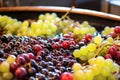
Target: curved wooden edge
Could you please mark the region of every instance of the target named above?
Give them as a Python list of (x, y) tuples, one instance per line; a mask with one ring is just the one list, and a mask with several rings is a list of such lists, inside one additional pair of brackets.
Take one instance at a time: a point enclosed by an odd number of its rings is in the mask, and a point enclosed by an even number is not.
[[(15, 12), (30, 11), (35, 11), (40, 12), (38, 11), (45, 12), (43, 11), (52, 12), (66, 12), (70, 10), (72, 8), (67, 7), (63, 7), (49, 6), (24, 6), (20, 7), (4, 7), (0, 8), (0, 12)], [(77, 8), (75, 8), (71, 10), (71, 13), (79, 14), (93, 16), (105, 19), (113, 20), (118, 21), (120, 21), (120, 16), (106, 13), (92, 10), (83, 9)]]

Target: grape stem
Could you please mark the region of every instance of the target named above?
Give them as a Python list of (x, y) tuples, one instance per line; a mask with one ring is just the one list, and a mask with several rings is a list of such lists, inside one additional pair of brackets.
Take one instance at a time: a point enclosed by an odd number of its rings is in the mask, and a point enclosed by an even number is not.
[(109, 43), (105, 44), (104, 44), (99, 47), (102, 47), (98, 49), (94, 57), (97, 57), (102, 49), (106, 46), (107, 46), (112, 44), (107, 44)]
[(70, 9), (70, 10), (67, 11), (60, 19), (57, 23), (58, 23), (62, 20), (66, 18), (69, 13), (71, 12), (74, 7), (73, 5)]

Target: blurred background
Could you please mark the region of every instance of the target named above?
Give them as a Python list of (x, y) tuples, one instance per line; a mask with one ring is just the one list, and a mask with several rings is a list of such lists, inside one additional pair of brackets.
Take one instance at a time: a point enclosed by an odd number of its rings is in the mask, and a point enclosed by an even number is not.
[(120, 0), (0, 0), (0, 6), (2, 7), (17, 6), (59, 6), (68, 7), (75, 6), (76, 8), (80, 8), (93, 10), (100, 11), (108, 13), (117, 14), (115, 15), (120, 15)]

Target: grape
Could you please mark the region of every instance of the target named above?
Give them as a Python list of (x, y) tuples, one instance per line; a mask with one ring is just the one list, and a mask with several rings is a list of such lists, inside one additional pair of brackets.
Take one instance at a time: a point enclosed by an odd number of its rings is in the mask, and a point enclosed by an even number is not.
[(78, 27), (75, 27), (73, 31), (73, 33), (78, 35), (79, 33), (80, 35), (80, 31)]
[(120, 34), (120, 26), (116, 26), (114, 29), (114, 31), (116, 34)]
[(91, 70), (92, 68), (92, 72), (93, 72), (95, 76), (100, 74), (101, 72), (101, 68), (98, 64), (94, 64), (93, 66), (92, 64)]
[(108, 42), (113, 43), (114, 41), (115, 40), (111, 37), (108, 37), (107, 40)]
[(71, 73), (65, 72), (63, 73), (62, 74), (60, 78), (60, 80), (73, 80), (73, 75)]
[(15, 62), (16, 57), (13, 55), (9, 55), (6, 61), (10, 64), (11, 63)]
[(2, 74), (2, 76), (3, 80), (11, 80), (13, 78), (13, 74), (10, 72), (6, 72)]
[(88, 53), (88, 48), (86, 46), (82, 46), (80, 49), (80, 51), (79, 51), (82, 56), (86, 56)]
[(94, 75), (92, 71), (90, 70), (85, 70), (85, 74), (86, 80), (93, 80), (94, 79)]
[(103, 41), (102, 40), (101, 36), (95, 36), (94, 39), (94, 43), (99, 44)]
[(101, 74), (102, 76), (107, 77), (110, 75), (111, 71), (109, 67), (108, 66), (104, 66), (102, 69)]
[(0, 72), (9, 72), (9, 70), (10, 66), (8, 62), (4, 61), (0, 64)]
[(81, 70), (77, 70), (79, 71), (76, 71), (73, 75), (74, 80), (86, 80), (85, 73)]
[(74, 63), (72, 67), (73, 71), (75, 72), (81, 70), (82, 68), (81, 64), (77, 63)]
[(89, 43), (87, 46), (88, 51), (93, 52), (96, 50), (96, 44), (93, 43)]
[(115, 63), (113, 63), (112, 73), (113, 72), (118, 72), (120, 69), (119, 65)]
[(74, 50), (73, 55), (75, 58), (79, 58), (81, 54), (80, 55), (80, 50)]
[(110, 75), (108, 78), (108, 80), (118, 80), (117, 76), (115, 75)]
[(103, 75), (99, 75), (94, 78), (97, 80), (107, 80), (107, 78), (102, 76)]

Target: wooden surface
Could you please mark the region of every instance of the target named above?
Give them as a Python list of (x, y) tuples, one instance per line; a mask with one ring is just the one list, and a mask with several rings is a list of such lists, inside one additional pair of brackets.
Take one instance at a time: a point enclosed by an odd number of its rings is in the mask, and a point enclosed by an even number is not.
[[(39, 12), (37, 11), (45, 12), (43, 11), (53, 12), (51, 11), (56, 12), (66, 12), (70, 10), (70, 8), (66, 7), (61, 7), (47, 6), (36, 6), (32, 7), (30, 6), (27, 6), (23, 7), (4, 7), (0, 8), (0, 12), (12, 12), (17, 11), (15, 12), (29, 11), (27, 12), (32, 11)], [(75, 8), (73, 9), (72, 9), (71, 13), (80, 14), (93, 16), (102, 18), (107, 19), (113, 20), (120, 21), (120, 16), (109, 14), (101, 12), (95, 11), (85, 9), (81, 9)]]

